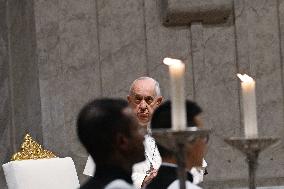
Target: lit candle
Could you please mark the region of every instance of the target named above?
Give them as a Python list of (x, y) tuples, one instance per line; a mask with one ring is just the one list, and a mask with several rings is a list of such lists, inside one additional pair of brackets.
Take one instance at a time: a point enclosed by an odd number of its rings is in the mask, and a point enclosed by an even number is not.
[(242, 90), (243, 110), (244, 123), (245, 137), (248, 138), (257, 138), (258, 136), (257, 121), (256, 106), (255, 87), (255, 82), (252, 78), (245, 74), (244, 75), (238, 74), (237, 75), (240, 79), (242, 81), (241, 86)]
[(171, 95), (171, 103), (172, 109), (171, 113), (172, 123), (172, 129), (176, 131), (185, 130), (186, 128), (186, 114), (185, 99), (184, 82), (184, 78), (185, 66), (182, 62), (181, 60), (168, 58), (164, 58), (163, 62), (167, 65), (169, 66), (170, 79)]

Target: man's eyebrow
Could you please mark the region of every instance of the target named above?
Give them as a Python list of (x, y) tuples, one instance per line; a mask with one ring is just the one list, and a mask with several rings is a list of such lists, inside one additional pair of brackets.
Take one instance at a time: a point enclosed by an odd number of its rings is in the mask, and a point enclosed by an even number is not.
[(135, 96), (139, 97), (150, 98), (155, 98), (153, 96), (149, 96), (148, 94), (148, 96), (144, 96), (139, 94), (135, 94)]
[(133, 92), (131, 92), (131, 95), (137, 97), (151, 98), (155, 98), (155, 96), (147, 95), (149, 96), (144, 96), (140, 94)]

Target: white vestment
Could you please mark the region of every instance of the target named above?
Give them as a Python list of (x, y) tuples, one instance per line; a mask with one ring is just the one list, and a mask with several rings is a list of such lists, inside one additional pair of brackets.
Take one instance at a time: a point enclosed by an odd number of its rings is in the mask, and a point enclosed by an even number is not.
[(132, 178), (134, 186), (137, 188), (141, 188), (142, 183), (147, 173), (151, 168), (151, 167), (155, 169), (159, 169), (160, 166), (162, 161), (161, 162), (161, 157), (156, 144), (154, 138), (148, 134), (146, 135), (145, 136), (144, 144), (145, 148), (145, 161), (138, 163), (133, 166), (132, 174)]
[(89, 155), (84, 169), (83, 174), (93, 177), (93, 176), (95, 172), (95, 163), (91, 156)]
[(193, 182), (194, 184), (198, 184), (202, 182), (203, 182), (203, 178), (205, 171), (206, 166), (207, 168), (207, 163), (203, 158), (202, 167), (193, 167), (190, 171), (191, 175), (192, 173), (193, 178)]

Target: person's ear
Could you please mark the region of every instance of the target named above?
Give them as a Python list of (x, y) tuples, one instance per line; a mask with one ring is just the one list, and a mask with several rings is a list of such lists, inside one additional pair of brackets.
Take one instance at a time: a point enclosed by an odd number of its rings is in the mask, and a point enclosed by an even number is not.
[(157, 98), (157, 103), (156, 103), (158, 107), (162, 102), (163, 100), (163, 97), (161, 96)]
[(129, 141), (128, 137), (127, 137), (123, 134), (122, 133), (118, 133), (116, 137), (116, 144), (119, 149), (124, 150), (122, 151), (128, 150), (129, 146)]
[(129, 95), (127, 95), (127, 99), (129, 104), (131, 103), (131, 96)]

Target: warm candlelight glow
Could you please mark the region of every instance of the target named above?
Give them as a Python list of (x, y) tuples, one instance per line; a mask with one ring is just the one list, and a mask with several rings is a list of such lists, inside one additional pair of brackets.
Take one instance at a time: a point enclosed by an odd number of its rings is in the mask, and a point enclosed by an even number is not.
[(241, 86), (242, 90), (243, 112), (244, 123), (245, 137), (248, 138), (257, 138), (258, 136), (257, 122), (256, 107), (255, 87), (255, 82), (253, 78), (245, 74), (237, 74), (237, 75), (240, 79), (242, 81)]
[(185, 101), (184, 82), (184, 78), (185, 66), (182, 62), (181, 60), (169, 58), (164, 58), (163, 63), (169, 66), (170, 79), (171, 87), (171, 101), (172, 111), (171, 115), (172, 119), (172, 129), (178, 131), (187, 129), (186, 128), (186, 114)]
[(163, 63), (169, 66), (174, 65), (175, 63), (175, 65), (179, 64), (183, 64), (181, 60), (177, 59), (167, 58), (169, 57), (165, 58), (164, 57)]
[(237, 74), (237, 75), (242, 82), (253, 82), (254, 81), (252, 77), (251, 77), (246, 74), (241, 75), (243, 74)]

